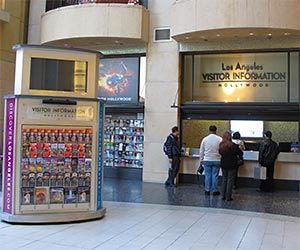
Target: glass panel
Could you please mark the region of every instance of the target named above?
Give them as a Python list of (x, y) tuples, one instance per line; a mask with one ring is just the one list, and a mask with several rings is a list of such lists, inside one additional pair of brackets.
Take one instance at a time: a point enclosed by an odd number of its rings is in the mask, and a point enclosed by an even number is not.
[[(281, 53), (258, 53), (236, 54), (200, 55), (194, 55), (194, 70), (193, 93), (193, 101), (206, 102), (288, 102), (288, 53), (283, 52)], [(183, 83), (186, 84), (186, 78)], [(186, 68), (184, 70), (189, 72)]]

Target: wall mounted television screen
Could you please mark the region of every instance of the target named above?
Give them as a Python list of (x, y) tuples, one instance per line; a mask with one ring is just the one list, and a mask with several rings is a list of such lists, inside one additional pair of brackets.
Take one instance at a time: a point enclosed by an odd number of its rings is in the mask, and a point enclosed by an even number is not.
[(264, 123), (263, 121), (255, 120), (231, 120), (230, 123), (230, 129), (231, 133), (238, 131), (240, 132), (242, 138), (263, 138), (264, 132)]
[(65, 60), (42, 58), (31, 58), (30, 77), (30, 84), (29, 88), (33, 90), (42, 90), (74, 92), (87, 92), (87, 71), (88, 63), (84, 61)]

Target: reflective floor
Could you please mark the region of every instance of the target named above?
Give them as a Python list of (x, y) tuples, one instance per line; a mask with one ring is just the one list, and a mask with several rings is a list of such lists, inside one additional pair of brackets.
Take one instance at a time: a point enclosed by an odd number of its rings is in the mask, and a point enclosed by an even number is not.
[(276, 191), (273, 193), (258, 193), (255, 188), (241, 188), (234, 190), (233, 197), (234, 200), (229, 202), (221, 200), (221, 196), (204, 196), (204, 187), (196, 184), (181, 184), (176, 187), (166, 187), (162, 184), (148, 183), (144, 183), (140, 181), (135, 181), (115, 179), (105, 178), (104, 183), (104, 201), (111, 201), (128, 202), (173, 205), (177, 205), (201, 207), (208, 207), (259, 212), (300, 217), (300, 197), (298, 191)]

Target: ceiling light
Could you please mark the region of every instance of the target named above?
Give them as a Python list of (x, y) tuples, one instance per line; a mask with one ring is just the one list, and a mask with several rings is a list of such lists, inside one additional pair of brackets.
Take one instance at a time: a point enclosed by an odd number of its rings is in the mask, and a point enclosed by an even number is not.
[(250, 32), (249, 35), (252, 36), (255, 34), (252, 32)]
[(272, 33), (269, 33), (268, 36), (271, 37), (272, 35)]
[(191, 38), (188, 36), (184, 38), (187, 40), (189, 40)]
[(217, 37), (220, 37), (220, 34), (216, 34)]
[(283, 34), (286, 36), (291, 34), (287, 32), (286, 32)]

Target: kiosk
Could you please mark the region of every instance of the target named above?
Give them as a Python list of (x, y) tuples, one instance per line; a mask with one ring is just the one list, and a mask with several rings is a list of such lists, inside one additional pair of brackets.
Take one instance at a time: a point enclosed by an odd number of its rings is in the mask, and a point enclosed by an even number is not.
[(103, 182), (103, 140), (105, 107), (103, 102), (97, 99), (97, 82), (99, 59), (100, 54), (89, 51), (62, 49), (58, 48), (32, 45), (18, 45), (13, 48), (16, 52), (15, 96), (5, 96), (4, 147), (3, 178), (3, 204), (1, 218), (4, 221), (16, 223), (40, 223), (77, 221), (100, 218), (104, 216), (106, 211), (102, 204)]

